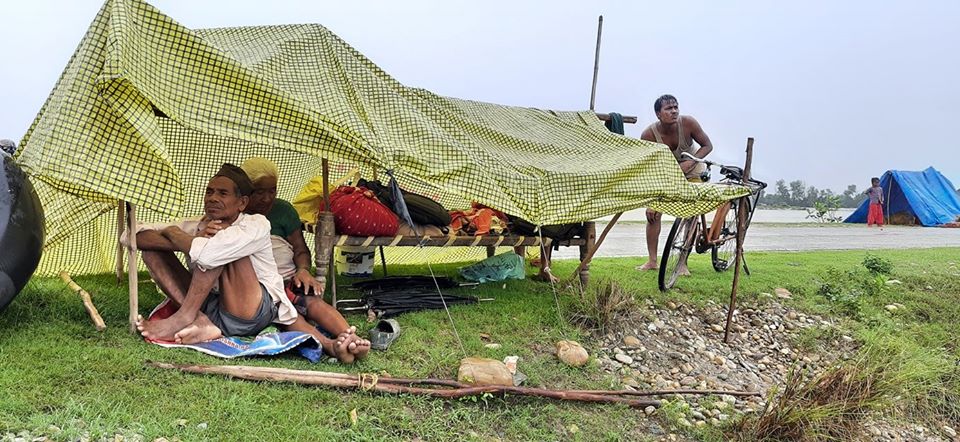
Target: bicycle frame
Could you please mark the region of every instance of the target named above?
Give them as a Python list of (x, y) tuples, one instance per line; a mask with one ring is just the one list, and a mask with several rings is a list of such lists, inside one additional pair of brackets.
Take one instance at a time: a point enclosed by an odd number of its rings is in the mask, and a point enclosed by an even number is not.
[[(676, 219), (667, 239), (661, 259), (658, 283), (662, 292), (672, 287), (691, 252), (702, 253), (711, 250), (714, 269), (719, 272), (727, 270), (730, 264), (729, 255), (732, 251), (726, 249), (725, 244), (732, 240), (736, 240), (738, 227), (734, 224), (728, 223), (726, 219), (731, 210), (747, 210), (747, 224), (742, 227), (745, 233), (766, 183), (752, 179), (744, 180), (742, 170), (734, 166), (726, 166), (684, 154), (691, 160), (706, 164), (708, 174), (713, 165), (721, 166), (721, 173), (725, 176), (718, 183), (744, 186), (749, 189), (749, 195), (744, 204), (738, 199), (725, 202), (718, 207), (709, 226), (704, 213), (693, 217)], [(680, 237), (675, 236), (682, 233)], [(733, 251), (735, 257), (737, 252)]]

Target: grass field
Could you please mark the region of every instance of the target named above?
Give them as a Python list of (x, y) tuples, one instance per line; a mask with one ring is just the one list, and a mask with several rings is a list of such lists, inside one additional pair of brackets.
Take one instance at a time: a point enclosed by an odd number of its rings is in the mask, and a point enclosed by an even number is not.
[[(443, 311), (419, 312), (399, 317), (404, 333), (387, 353), (373, 353), (358, 365), (312, 364), (295, 355), (224, 362), (197, 352), (151, 346), (126, 331), (126, 284), (118, 285), (111, 274), (74, 277), (92, 295), (109, 328), (104, 332), (95, 331), (80, 302), (58, 278), (35, 278), (0, 316), (0, 436), (25, 430), (57, 440), (112, 438), (118, 433), (128, 439), (245, 440), (645, 440), (652, 417), (622, 406), (564, 403), (542, 399), (486, 397), (447, 401), (416, 396), (393, 396), (284, 384), (247, 382), (146, 368), (145, 361), (212, 364), (242, 364), (356, 373), (385, 373), (400, 377), (454, 377), (463, 352)], [(864, 251), (785, 253), (759, 252), (748, 255), (753, 274), (742, 281), (740, 303), (767, 302), (760, 294), (784, 286), (795, 295), (785, 302), (803, 310), (842, 318), (844, 330), (863, 343), (861, 352), (895, 380), (884, 419), (960, 421), (957, 328), (960, 312), (960, 248), (869, 252), (893, 263), (891, 277), (903, 283), (890, 285), (863, 269)], [(550, 351), (558, 339), (576, 339), (593, 353), (594, 336), (559, 318), (554, 290), (547, 284), (527, 280), (488, 284), (465, 293), (496, 300), (450, 310), (466, 354), (500, 359), (508, 355), (521, 356), (520, 368), (529, 378), (526, 385), (553, 388), (619, 388), (617, 380), (602, 373), (594, 362), (579, 370), (560, 365)], [(670, 294), (658, 293), (654, 274), (633, 271), (640, 259), (597, 259), (592, 266), (592, 279), (616, 282), (640, 301), (725, 302), (729, 295), (731, 273), (717, 274), (710, 270), (708, 257), (691, 258), (692, 278), (683, 279)], [(151, 283), (140, 286), (143, 313), (162, 299)], [(564, 277), (573, 271), (575, 262), (556, 262), (555, 273)], [(564, 318), (575, 304), (562, 290), (559, 296)], [(393, 273), (427, 274), (426, 266), (395, 268)], [(350, 315), (347, 320), (362, 330), (369, 328), (363, 315)], [(455, 275), (456, 265), (433, 266), (438, 274)], [(486, 349), (480, 333), (489, 335), (502, 348)], [(906, 307), (893, 316), (883, 306), (895, 301)], [(711, 432), (691, 436), (713, 439)], [(350, 411), (356, 409), (357, 421), (351, 422)]]

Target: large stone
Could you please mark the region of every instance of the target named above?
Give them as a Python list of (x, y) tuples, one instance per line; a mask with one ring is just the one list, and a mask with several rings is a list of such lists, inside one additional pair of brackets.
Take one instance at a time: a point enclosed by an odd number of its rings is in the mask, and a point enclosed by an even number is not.
[(774, 294), (779, 298), (784, 299), (791, 299), (792, 297), (792, 293), (788, 290), (784, 288), (777, 288), (774, 290)]
[(626, 336), (623, 340), (623, 344), (627, 347), (637, 347), (641, 345), (641, 342), (637, 337), (633, 336)]
[(503, 362), (497, 360), (484, 358), (463, 358), (461, 362), (458, 372), (457, 380), (461, 382), (477, 386), (492, 385), (501, 385), (514, 386), (513, 376)]
[(577, 367), (582, 366), (588, 361), (589, 356), (586, 350), (576, 341), (562, 340), (556, 343), (557, 356), (560, 360), (568, 365)]

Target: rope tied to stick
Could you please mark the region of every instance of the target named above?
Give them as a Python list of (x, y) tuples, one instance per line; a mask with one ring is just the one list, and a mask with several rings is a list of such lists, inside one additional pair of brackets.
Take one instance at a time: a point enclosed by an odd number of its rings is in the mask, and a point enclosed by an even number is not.
[(375, 388), (379, 380), (379, 376), (377, 374), (369, 373), (360, 373), (358, 376), (358, 387), (363, 391), (369, 391)]

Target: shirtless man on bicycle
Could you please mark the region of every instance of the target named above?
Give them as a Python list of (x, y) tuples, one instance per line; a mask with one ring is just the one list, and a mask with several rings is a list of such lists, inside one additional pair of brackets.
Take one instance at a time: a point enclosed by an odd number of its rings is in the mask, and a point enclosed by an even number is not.
[[(654, 108), (658, 121), (647, 127), (641, 135), (641, 139), (667, 145), (676, 158), (683, 172), (688, 180), (700, 182), (700, 175), (705, 165), (689, 160), (681, 160), (681, 156), (685, 151), (701, 159), (706, 157), (713, 149), (711, 141), (694, 117), (687, 115), (680, 115), (677, 99), (671, 95), (664, 95), (655, 100)], [(648, 251), (648, 260), (645, 264), (638, 266), (636, 270), (653, 270), (658, 269), (658, 239), (661, 229), (661, 213), (647, 208), (646, 240)], [(690, 274), (686, 269), (686, 263), (682, 263), (682, 274)], [(695, 141), (699, 148), (694, 147)]]

